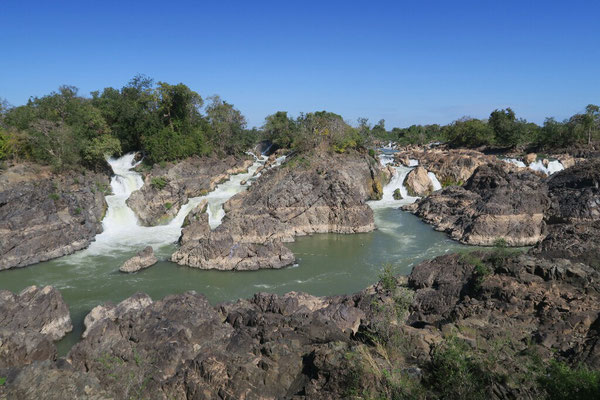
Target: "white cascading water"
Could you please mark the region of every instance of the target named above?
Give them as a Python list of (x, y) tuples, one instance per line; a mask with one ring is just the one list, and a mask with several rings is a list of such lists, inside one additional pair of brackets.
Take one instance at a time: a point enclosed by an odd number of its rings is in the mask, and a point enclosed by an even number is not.
[(542, 160), (537, 160), (528, 166), (521, 160), (513, 158), (507, 158), (502, 160), (504, 161), (513, 164), (519, 167), (523, 168), (527, 167), (532, 170), (541, 172), (547, 175), (551, 175), (564, 169), (563, 164), (557, 160), (549, 161), (547, 167), (545, 167)]
[[(74, 263), (89, 255), (106, 255), (115, 252), (138, 250), (145, 246), (149, 245), (156, 248), (176, 242), (180, 236), (183, 222), (188, 213), (205, 198), (208, 202), (209, 223), (212, 229), (216, 228), (221, 222), (225, 214), (222, 206), (228, 199), (247, 188), (260, 174), (253, 176), (256, 170), (267, 161), (267, 156), (256, 157), (253, 165), (244, 173), (231, 176), (229, 180), (220, 184), (211, 192), (205, 195), (189, 199), (187, 203), (182, 206), (175, 218), (165, 225), (146, 227), (139, 225), (136, 215), (125, 203), (133, 191), (140, 189), (143, 185), (143, 180), (140, 174), (132, 169), (140, 163), (135, 161), (135, 153), (130, 153), (118, 158), (111, 158), (107, 160), (115, 175), (111, 179), (111, 186), (113, 194), (106, 197), (108, 208), (103, 222), (103, 232), (97, 236), (87, 249), (70, 257)], [(279, 166), (285, 159), (284, 155), (273, 163), (272, 167)], [(244, 185), (240, 183), (246, 181)]]
[(436, 191), (442, 189), (442, 185), (441, 184), (434, 173), (432, 172), (428, 172), (428, 175), (432, 182), (433, 186), (433, 190)]

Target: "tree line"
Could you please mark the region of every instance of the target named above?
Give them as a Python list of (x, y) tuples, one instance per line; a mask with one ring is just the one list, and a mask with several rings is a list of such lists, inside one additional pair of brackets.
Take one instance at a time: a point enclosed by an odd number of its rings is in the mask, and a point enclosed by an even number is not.
[(267, 116), (262, 127), (248, 129), (244, 116), (231, 104), (216, 95), (205, 99), (184, 84), (156, 83), (146, 76), (138, 75), (120, 89), (110, 87), (91, 93), (90, 97), (80, 96), (74, 86), (62, 86), (56, 91), (41, 97), (32, 97), (24, 106), (12, 107), (5, 102), (0, 102), (0, 160), (22, 161), (27, 160), (50, 165), (57, 169), (85, 167), (91, 169), (104, 169), (106, 155), (118, 155), (131, 151), (142, 151), (148, 164), (181, 159), (194, 155), (240, 155), (260, 140), (269, 140), (277, 147), (301, 152), (320, 148), (340, 153), (368, 148), (374, 140), (394, 141), (403, 144), (422, 144), (439, 141), (458, 147), (494, 146), (511, 148), (516, 146), (531, 145), (546, 148), (557, 148), (589, 143), (600, 139), (600, 108), (589, 104), (584, 111), (561, 122), (549, 117), (541, 127), (518, 117), (511, 108), (493, 111), (486, 120), (464, 117), (446, 125), (413, 125), (407, 128), (386, 129), (384, 119), (373, 125), (365, 118), (359, 118), (354, 127), (339, 115), (325, 111), (302, 113), (294, 119), (283, 110)]
[(579, 145), (588, 145), (600, 140), (600, 106), (589, 104), (584, 111), (576, 114), (565, 120), (559, 121), (553, 118), (547, 118), (541, 126), (517, 117), (514, 111), (510, 108), (493, 110), (488, 119), (479, 119), (467, 117), (463, 117), (447, 125), (413, 125), (407, 128), (394, 128), (390, 131), (386, 131), (383, 120), (371, 128), (372, 136), (381, 140), (394, 141), (404, 145), (409, 144), (424, 144), (434, 142), (444, 142), (453, 147), (465, 147), (474, 148), (484, 146), (491, 146), (503, 148), (510, 148), (531, 146), (543, 149), (559, 149)]

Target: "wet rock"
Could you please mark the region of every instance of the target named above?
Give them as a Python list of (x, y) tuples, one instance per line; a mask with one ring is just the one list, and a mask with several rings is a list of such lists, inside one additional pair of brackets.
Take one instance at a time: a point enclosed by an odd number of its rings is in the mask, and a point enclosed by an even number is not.
[(398, 188), (394, 190), (393, 194), (393, 198), (396, 200), (402, 200), (403, 198), (403, 197), (399, 188)]
[(204, 219), (203, 214), (207, 213), (208, 201), (204, 198), (200, 203), (193, 208), (186, 216), (182, 225), (184, 228), (192, 223), (200, 221)]
[(543, 179), (534, 173), (524, 169), (508, 172), (495, 163), (479, 167), (463, 187), (448, 187), (414, 203), (403, 207), (403, 209), (412, 212), (434, 226), (435, 229), (446, 232), (454, 239), (467, 244), (492, 245), (499, 239), (504, 239), (508, 245), (515, 246), (533, 245), (545, 237), (544, 213), (548, 210), (550, 202)]
[(176, 216), (181, 207), (190, 198), (201, 196), (213, 190), (220, 183), (228, 179), (232, 175), (244, 172), (253, 164), (253, 160), (248, 158), (237, 158), (230, 156), (225, 158), (207, 157), (192, 157), (185, 160), (163, 166), (155, 164), (150, 172), (144, 177), (144, 184), (140, 190), (133, 192), (127, 201), (128, 206), (135, 212), (141, 224), (145, 226), (152, 226), (167, 223)]
[(409, 195), (414, 197), (419, 196), (426, 196), (433, 192), (433, 184), (425, 169), (419, 166), (409, 172), (404, 180), (404, 184), (407, 189)]
[(11, 167), (0, 174), (0, 270), (17, 267), (22, 267), (66, 255), (85, 248), (102, 229), (101, 222), (107, 206), (103, 196), (109, 189), (108, 175), (97, 174), (88, 171), (84, 174), (72, 171), (59, 174), (53, 173), (50, 168), (27, 163), (23, 163)]
[(151, 246), (148, 246), (129, 259), (118, 269), (122, 272), (130, 273), (138, 271), (149, 267), (153, 265), (158, 262), (157, 258), (155, 257), (153, 249)]

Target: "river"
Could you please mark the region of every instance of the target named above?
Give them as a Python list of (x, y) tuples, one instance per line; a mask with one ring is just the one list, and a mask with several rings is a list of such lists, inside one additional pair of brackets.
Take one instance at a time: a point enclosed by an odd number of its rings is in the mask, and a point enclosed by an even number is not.
[[(154, 299), (191, 290), (204, 294), (213, 304), (251, 296), (258, 291), (280, 293), (291, 291), (302, 291), (315, 295), (332, 295), (356, 292), (377, 281), (384, 264), (391, 264), (397, 274), (408, 274), (417, 262), (464, 247), (407, 213), (399, 210), (398, 206), (416, 200), (407, 196), (402, 183), (409, 167), (396, 167), (396, 174), (385, 188), (383, 200), (369, 202), (374, 211), (377, 229), (373, 232), (353, 235), (333, 234), (317, 234), (300, 238), (288, 245), (297, 257), (297, 264), (278, 270), (265, 270), (241, 272), (201, 270), (178, 265), (167, 261), (174, 250), (184, 216), (204, 198), (208, 198), (211, 228), (217, 227), (223, 216), (222, 204), (234, 194), (246, 189), (253, 181), (252, 174), (265, 161), (265, 157), (258, 158), (247, 173), (236, 175), (205, 196), (192, 199), (169, 224), (156, 227), (141, 227), (125, 202), (130, 193), (143, 185), (141, 177), (132, 169), (135, 164), (133, 155), (129, 154), (117, 159), (110, 159), (115, 174), (111, 181), (113, 196), (107, 196), (108, 210), (103, 222), (104, 230), (88, 248), (72, 255), (26, 267), (0, 272), (0, 288), (17, 292), (30, 285), (51, 285), (60, 290), (70, 309), (74, 330), (58, 344), (60, 354), (65, 354), (79, 338), (83, 330), (83, 319), (92, 308), (107, 301), (118, 302), (137, 292), (145, 292)], [(160, 261), (152, 267), (134, 274), (119, 273), (119, 266), (145, 245), (152, 245)], [(398, 188), (406, 199), (394, 201), (392, 193)], [(385, 154), (381, 163), (387, 163)]]

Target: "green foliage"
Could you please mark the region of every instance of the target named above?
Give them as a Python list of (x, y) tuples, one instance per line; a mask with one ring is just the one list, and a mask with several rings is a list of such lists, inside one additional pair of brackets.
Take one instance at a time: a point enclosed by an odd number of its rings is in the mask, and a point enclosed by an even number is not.
[(172, 208), (173, 204), (170, 202), (166, 202), (164, 205), (164, 206), (166, 210), (170, 210)]
[(396, 200), (402, 200), (403, 198), (402, 193), (401, 195), (401, 190), (398, 188), (394, 190), (393, 194), (393, 198)]
[(6, 382), (7, 378), (5, 377), (0, 377), (0, 386), (3, 386)]
[(266, 139), (271, 141), (276, 146), (282, 148), (291, 148), (298, 130), (298, 125), (293, 119), (288, 117), (287, 112), (279, 111), (274, 114), (270, 115), (265, 118), (265, 123), (263, 126), (263, 131)]
[(167, 185), (168, 181), (165, 177), (153, 177), (151, 180), (151, 186), (156, 189), (161, 190)]
[(553, 360), (548, 367), (546, 373), (539, 378), (539, 382), (541, 386), (545, 391), (549, 400), (591, 400), (600, 398), (600, 371), (595, 371), (582, 366), (572, 369), (567, 364)]
[(465, 118), (458, 120), (445, 128), (448, 143), (453, 147), (477, 147), (492, 144), (494, 139), (494, 133), (491, 127), (484, 121), (476, 119)]
[(379, 279), (382, 285), (385, 290), (394, 290), (397, 286), (397, 281), (394, 275), (393, 270), (393, 265), (389, 264), (385, 264), (379, 276)]
[(97, 169), (102, 165), (106, 165), (106, 157), (122, 153), (121, 152), (121, 147), (119, 139), (110, 135), (103, 135), (92, 138), (91, 140), (87, 141), (82, 150), (83, 155), (83, 159), (86, 165), (92, 169)]
[(440, 398), (450, 400), (482, 400), (487, 398), (488, 388), (494, 380), (494, 376), (487, 369), (481, 361), (476, 358), (468, 344), (452, 336), (434, 350), (428, 382), (434, 392), (438, 394)]
[(57, 193), (50, 193), (48, 197), (53, 200), (56, 201), (58, 201), (60, 199), (60, 195)]
[(376, 153), (374, 149), (369, 149), (368, 152), (369, 156), (375, 159), (377, 158), (376, 155)]
[(83, 210), (79, 207), (76, 207), (74, 210), (74, 214), (76, 215), (80, 215), (82, 211)]
[(450, 176), (444, 176), (441, 182), (442, 188), (445, 188), (451, 186), (461, 186), (465, 183), (461, 180), (456, 180), (454, 179)]

